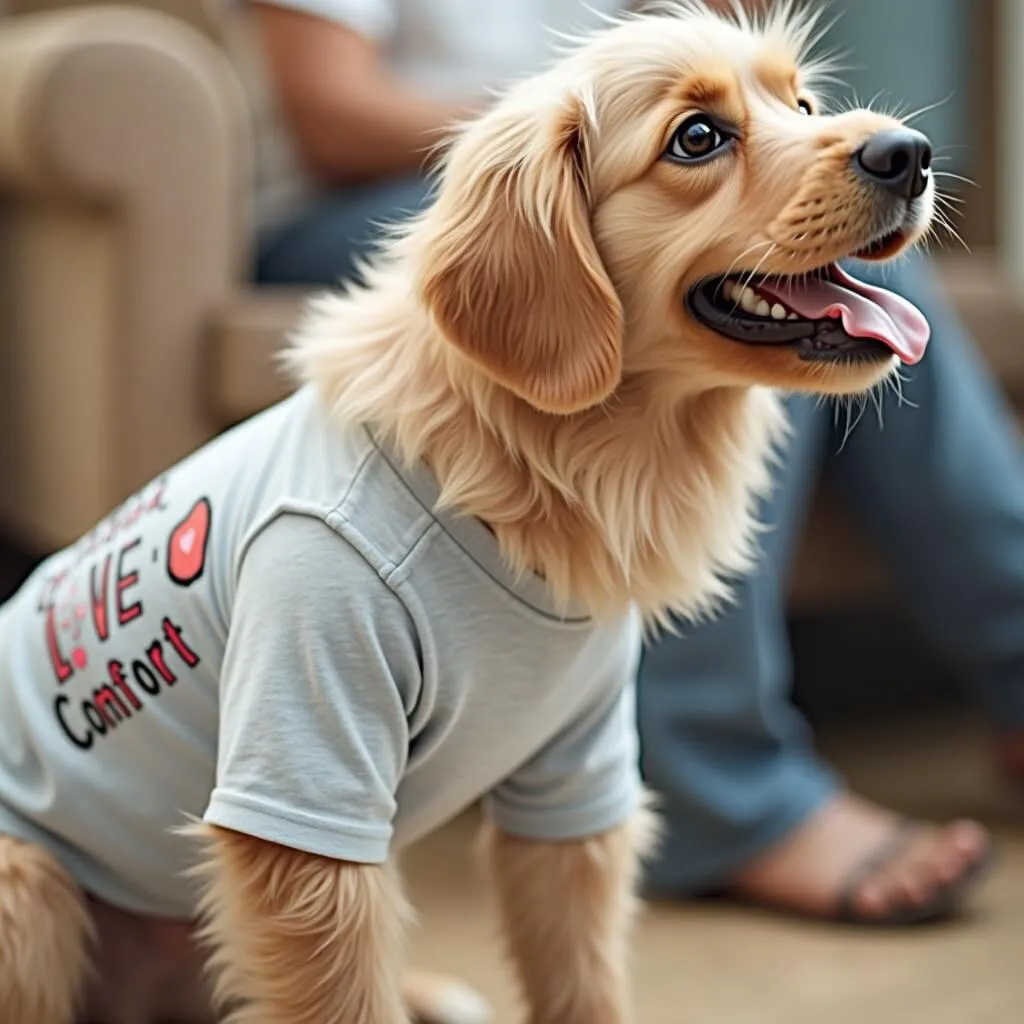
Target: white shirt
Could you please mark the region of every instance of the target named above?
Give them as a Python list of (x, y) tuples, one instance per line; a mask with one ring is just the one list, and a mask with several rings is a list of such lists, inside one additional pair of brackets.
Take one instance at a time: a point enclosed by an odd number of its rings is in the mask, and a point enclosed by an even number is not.
[[(560, 35), (599, 28), (603, 15), (616, 14), (626, 6), (621, 0), (268, 0), (278, 6), (303, 11), (344, 25), (377, 43), (392, 71), (402, 82), (442, 99), (471, 99), (540, 69), (551, 59)], [(279, 115), (255, 41), (250, 37), (234, 50), (257, 113), (257, 218), (262, 228), (286, 219), (316, 197), (316, 190), (300, 169), (286, 127)]]

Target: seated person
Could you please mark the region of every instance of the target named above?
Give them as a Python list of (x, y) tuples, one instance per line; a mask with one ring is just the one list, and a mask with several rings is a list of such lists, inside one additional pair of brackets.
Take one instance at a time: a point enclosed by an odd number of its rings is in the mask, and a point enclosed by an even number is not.
[(380, 223), (420, 209), (429, 195), (429, 158), (451, 124), (486, 104), (488, 90), (538, 69), (552, 56), (559, 34), (597, 28), (603, 15), (616, 13), (624, 5), (608, 0), (455, 0), (255, 0), (249, 4), (257, 59), (249, 76), (252, 89), (267, 97), (271, 123), (261, 126), (257, 165), (260, 242), (255, 276), (263, 283), (328, 284), (353, 276), (356, 262), (379, 232)]

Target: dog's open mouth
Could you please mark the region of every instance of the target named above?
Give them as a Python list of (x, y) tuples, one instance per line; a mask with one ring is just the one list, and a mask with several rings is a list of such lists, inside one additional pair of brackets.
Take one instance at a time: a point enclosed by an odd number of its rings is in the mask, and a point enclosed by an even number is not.
[[(707, 279), (697, 284), (689, 293), (687, 302), (690, 312), (700, 323), (728, 339), (752, 345), (792, 346), (803, 360), (827, 362), (865, 362), (891, 358), (894, 353), (904, 364), (911, 365), (922, 359), (930, 334), (927, 322), (916, 306), (888, 290), (856, 280), (833, 263), (811, 274), (792, 277), (768, 276), (752, 279), (745, 273)], [(874, 252), (864, 252), (864, 257), (879, 258)]]

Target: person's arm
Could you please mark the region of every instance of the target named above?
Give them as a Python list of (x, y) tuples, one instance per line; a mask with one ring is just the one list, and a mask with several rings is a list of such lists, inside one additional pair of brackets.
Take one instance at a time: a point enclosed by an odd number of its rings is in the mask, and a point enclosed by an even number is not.
[(418, 169), (426, 164), (432, 151), (452, 122), (471, 113), (477, 101), (471, 99), (459, 104), (436, 101), (407, 88), (390, 73), (372, 40), (337, 22), (269, 2), (255, 2), (252, 7), (278, 97), (301, 154), (312, 172), (337, 182), (374, 178)]

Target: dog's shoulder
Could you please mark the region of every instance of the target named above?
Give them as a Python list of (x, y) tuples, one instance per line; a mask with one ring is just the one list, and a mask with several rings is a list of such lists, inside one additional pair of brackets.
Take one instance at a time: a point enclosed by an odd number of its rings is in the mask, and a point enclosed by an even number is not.
[(382, 575), (388, 575), (406, 564), (412, 554), (429, 542), (427, 535), (438, 522), (432, 510), (431, 479), (424, 469), (403, 467), (375, 436), (371, 427), (360, 425), (349, 429), (344, 443), (348, 449), (346, 459), (354, 468), (337, 505), (328, 516), (328, 523), (345, 536)]

